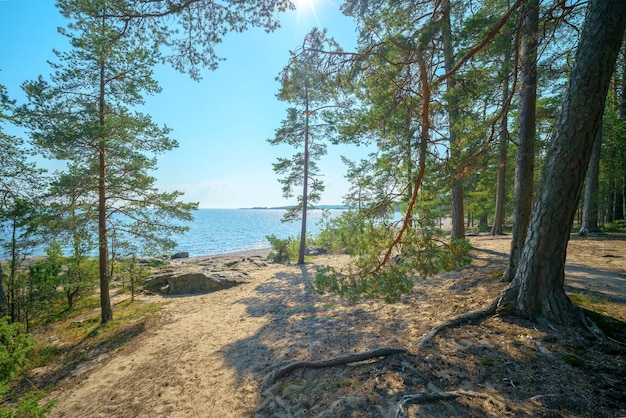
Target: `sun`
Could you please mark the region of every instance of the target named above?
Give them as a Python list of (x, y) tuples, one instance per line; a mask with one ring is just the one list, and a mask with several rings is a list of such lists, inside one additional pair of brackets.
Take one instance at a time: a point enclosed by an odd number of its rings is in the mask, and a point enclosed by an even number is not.
[(317, 0), (294, 0), (296, 7), (298, 17), (304, 17), (302, 16), (312, 15), (317, 22), (318, 20), (316, 6)]
[(314, 9), (314, 6), (315, 0), (296, 0), (296, 7), (299, 8), (307, 7), (311, 9)]

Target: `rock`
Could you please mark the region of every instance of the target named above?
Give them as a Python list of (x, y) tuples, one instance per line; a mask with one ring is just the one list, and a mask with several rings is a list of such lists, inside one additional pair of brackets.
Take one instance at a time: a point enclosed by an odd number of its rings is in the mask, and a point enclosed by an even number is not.
[(305, 253), (306, 255), (315, 256), (322, 255), (327, 253), (326, 249), (320, 246), (312, 246), (306, 248)]
[(229, 270), (225, 271), (211, 271), (200, 268), (191, 268), (165, 272), (147, 279), (144, 288), (145, 291), (171, 295), (207, 293), (235, 286), (244, 283), (248, 282), (248, 276), (246, 272)]
[(180, 252), (173, 254), (171, 258), (174, 259), (187, 258), (189, 257), (189, 253), (187, 252)]

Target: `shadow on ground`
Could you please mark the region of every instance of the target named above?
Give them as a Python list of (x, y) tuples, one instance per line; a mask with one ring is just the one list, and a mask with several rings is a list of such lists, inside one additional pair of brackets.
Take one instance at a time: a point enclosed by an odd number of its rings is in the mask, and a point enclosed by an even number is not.
[[(419, 351), (361, 363), (324, 369), (300, 369), (274, 383), (264, 380), (275, 370), (290, 361), (323, 359), (342, 354), (392, 346), (410, 348), (433, 326), (460, 313), (486, 306), (506, 285), (498, 281), (507, 263), (507, 253), (486, 249), (473, 249), (473, 263), (465, 268), (424, 280), (417, 280), (413, 291), (396, 304), (387, 305), (373, 299), (351, 304), (333, 296), (314, 294), (310, 287), (315, 265), (293, 267), (257, 287), (259, 297), (242, 300), (253, 317), (269, 317), (269, 322), (254, 335), (230, 345), (224, 352), (226, 364), (235, 369), (242, 380), (251, 378), (259, 381), (260, 391), (255, 416), (332, 417), (369, 417), (392, 416), (402, 396), (418, 392), (471, 391), (482, 396), (457, 398), (427, 405), (407, 407), (407, 416), (591, 416), (613, 416), (615, 411), (624, 407), (620, 382), (626, 374), (622, 363), (615, 363), (593, 343), (576, 335), (561, 337), (530, 322), (513, 318), (492, 317), (483, 322), (449, 329)], [(585, 280), (600, 284), (601, 280), (616, 280), (615, 284), (623, 287), (621, 275), (602, 270), (567, 266), (567, 283)]]

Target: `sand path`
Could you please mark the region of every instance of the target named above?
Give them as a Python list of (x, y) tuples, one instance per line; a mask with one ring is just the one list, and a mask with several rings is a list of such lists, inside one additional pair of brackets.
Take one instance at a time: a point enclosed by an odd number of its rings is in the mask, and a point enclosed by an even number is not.
[[(50, 416), (69, 417), (109, 417), (113, 416), (144, 417), (179, 417), (226, 416), (239, 417), (247, 415), (257, 405), (258, 383), (249, 374), (254, 373), (255, 363), (260, 360), (241, 341), (252, 337), (270, 321), (268, 315), (249, 315), (249, 301), (257, 297), (261, 285), (271, 285), (278, 270), (285, 270), (283, 266), (269, 266), (259, 271), (250, 283), (218, 292), (202, 295), (165, 298), (168, 303), (161, 312), (167, 324), (147, 331), (128, 347), (89, 372), (83, 371), (76, 378), (84, 380), (73, 386), (71, 391), (54, 394), (59, 403)], [(228, 349), (228, 361), (224, 354)]]

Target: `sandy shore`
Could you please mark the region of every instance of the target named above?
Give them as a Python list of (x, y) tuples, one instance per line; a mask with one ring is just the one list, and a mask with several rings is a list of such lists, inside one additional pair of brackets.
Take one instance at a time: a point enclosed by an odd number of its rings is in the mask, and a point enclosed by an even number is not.
[[(269, 250), (256, 250), (175, 260), (181, 263), (205, 260), (223, 261), (259, 256), (256, 263), (240, 263), (233, 268), (246, 269), (250, 282), (209, 294), (174, 297), (149, 296), (150, 300), (165, 302), (156, 320), (147, 325), (144, 331), (123, 347), (73, 371), (70, 378), (60, 382), (48, 398), (58, 400), (50, 417), (339, 417), (369, 417), (392, 416), (401, 395), (421, 391), (466, 389), (483, 393), (486, 397), (434, 405), (432, 410), (414, 410), (429, 416), (546, 416), (560, 410), (566, 416), (613, 416), (609, 400), (597, 391), (603, 374), (593, 374), (537, 354), (534, 343), (539, 341), (545, 349), (557, 352), (565, 340), (545, 339), (546, 333), (534, 325), (495, 318), (476, 325), (454, 329), (441, 336), (422, 354), (393, 356), (381, 361), (321, 370), (303, 369), (272, 385), (266, 381), (272, 372), (289, 360), (318, 359), (385, 346), (410, 347), (434, 325), (457, 314), (487, 305), (505, 286), (495, 279), (504, 269), (509, 242), (507, 237), (475, 237), (472, 266), (426, 280), (418, 280), (412, 293), (391, 306), (375, 299), (351, 303), (333, 296), (313, 294), (310, 286), (319, 265), (345, 265), (348, 256), (320, 256), (303, 266), (270, 264), (263, 259)], [(626, 241), (573, 240), (568, 260), (572, 269), (567, 283), (600, 292), (615, 292), (626, 295)], [(592, 273), (606, 281), (584, 281), (585, 275)], [(602, 363), (602, 370), (619, 370), (620, 365)], [(537, 401), (536, 395), (555, 394)], [(570, 386), (575, 397), (562, 390)], [(594, 353), (594, 361), (605, 357)]]

